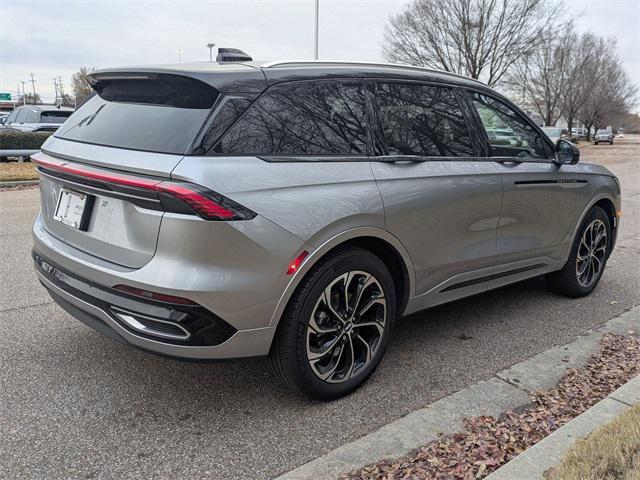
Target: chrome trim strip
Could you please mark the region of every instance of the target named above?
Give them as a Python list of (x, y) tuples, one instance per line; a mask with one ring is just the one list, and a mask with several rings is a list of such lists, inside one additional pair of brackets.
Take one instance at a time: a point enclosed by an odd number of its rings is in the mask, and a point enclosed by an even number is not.
[[(188, 340), (191, 335), (183, 326), (176, 323), (142, 315), (136, 314), (134, 315), (118, 308), (112, 307), (112, 309), (117, 317), (132, 328), (145, 334), (171, 339), (180, 340)], [(150, 320), (150, 321), (169, 325), (177, 328), (183, 331), (183, 335), (172, 334), (156, 330), (139, 322), (136, 317)]]

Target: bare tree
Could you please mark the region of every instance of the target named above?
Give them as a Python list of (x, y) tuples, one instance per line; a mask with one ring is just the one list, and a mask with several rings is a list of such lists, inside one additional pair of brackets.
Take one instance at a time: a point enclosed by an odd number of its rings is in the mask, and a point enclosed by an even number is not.
[(35, 104), (33, 105), (41, 104), (42, 102), (40, 95), (36, 92), (35, 95), (31, 93), (27, 93), (23, 96), (25, 97), (24, 99), (26, 104)]
[(72, 75), (72, 88), (73, 92), (77, 105), (79, 105), (85, 101), (93, 92), (87, 77), (90, 73), (94, 71), (94, 68), (91, 68), (83, 66), (77, 72)]
[(513, 67), (508, 75), (508, 85), (514, 98), (521, 96), (522, 103), (526, 104), (542, 117), (545, 125), (555, 125), (563, 113), (561, 101), (563, 87), (570, 65), (570, 57), (573, 53), (571, 42), (576, 38), (572, 28), (568, 28), (563, 33), (552, 38), (548, 38), (544, 45), (514, 63)]
[(588, 70), (592, 79), (590, 83), (592, 87), (585, 102), (579, 111), (580, 117), (583, 121), (587, 130), (589, 139), (591, 127), (599, 128), (609, 126), (627, 113), (636, 99), (637, 88), (633, 85), (623, 68), (619, 59), (615, 40), (598, 39), (596, 47), (598, 54), (592, 58)]
[(535, 51), (553, 32), (558, 30), (562, 0), (439, 0), (415, 0), (403, 12), (391, 18), (385, 34), (384, 56), (389, 61), (441, 69), (484, 80), (488, 85), (494, 85), (500, 81), (515, 61)]
[(596, 87), (600, 67), (597, 59), (605, 53), (598, 50), (602, 47), (602, 39), (590, 33), (579, 35), (572, 31), (567, 37), (567, 46), (572, 52), (568, 59), (568, 63), (562, 78), (563, 86), (560, 98), (560, 104), (567, 123), (567, 128), (570, 133), (574, 122), (592, 92)]

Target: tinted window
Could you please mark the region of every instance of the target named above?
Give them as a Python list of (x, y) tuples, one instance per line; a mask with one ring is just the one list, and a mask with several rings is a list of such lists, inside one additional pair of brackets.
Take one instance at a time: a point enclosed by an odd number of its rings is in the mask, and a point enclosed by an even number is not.
[(423, 85), (392, 83), (378, 83), (376, 98), (379, 109), (383, 134), (389, 155), (444, 156), (460, 157), (474, 155), (469, 133), (461, 110), (453, 91), (447, 88)]
[(238, 121), (233, 125), (214, 149), (217, 153), (238, 154), (322, 155), (366, 155), (367, 136), (364, 89), (362, 82), (354, 83), (324, 82), (297, 82), (274, 86), (258, 99)]
[(157, 152), (180, 154), (185, 153), (206, 119), (210, 109), (191, 109), (130, 103), (109, 102), (98, 96), (94, 96), (75, 112), (56, 133), (57, 137), (94, 144)]
[(189, 78), (172, 75), (153, 75), (152, 78), (128, 78), (104, 80), (98, 80), (94, 87), (98, 94), (84, 103), (64, 124), (55, 134), (57, 137), (94, 144), (165, 153), (181, 154), (186, 153), (205, 122), (218, 95), (217, 90), (201, 81)]
[(484, 95), (473, 93), (473, 102), (479, 115), (488, 137), (491, 148), (491, 157), (512, 157), (540, 159), (549, 157), (548, 149), (543, 138), (532, 125), (517, 112), (500, 101)]
[(41, 114), (41, 118), (40, 123), (62, 123), (74, 112), (68, 111), (43, 111)]

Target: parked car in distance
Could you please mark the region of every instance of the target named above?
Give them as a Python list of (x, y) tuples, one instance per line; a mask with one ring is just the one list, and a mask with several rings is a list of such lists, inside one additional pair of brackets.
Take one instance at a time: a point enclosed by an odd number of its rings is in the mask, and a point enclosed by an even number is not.
[(542, 127), (542, 131), (545, 133), (554, 144), (559, 140), (564, 137), (562, 127), (544, 126), (546, 127)]
[(552, 290), (573, 298), (589, 294), (598, 284), (616, 239), (621, 201), (618, 179), (603, 166), (578, 163), (579, 150), (564, 139), (554, 145), (543, 131), (509, 100), (478, 81), (452, 74), (387, 64), (285, 61), (262, 64), (251, 62), (219, 65), (213, 62), (102, 70), (90, 74), (96, 95), (79, 108), (33, 157), (40, 173), (41, 211), (33, 227), (35, 270), (40, 281), (62, 308), (87, 325), (117, 340), (165, 356), (201, 360), (268, 355), (274, 370), (286, 385), (315, 399), (330, 400), (347, 394), (363, 383), (380, 363), (396, 323), (405, 315), (543, 274)]
[(596, 133), (594, 140), (595, 146), (603, 142), (610, 143), (608, 144), (613, 145), (614, 135), (611, 129), (599, 129)]
[(7, 116), (2, 124), (4, 129), (9, 129), (27, 132), (55, 132), (75, 110), (73, 108), (63, 107), (59, 107), (48, 105), (24, 105), (16, 108)]
[(579, 138), (586, 138), (587, 136), (587, 129), (580, 127), (575, 127), (571, 128), (572, 136)]
[(619, 128), (617, 132), (618, 134), (618, 138), (624, 138), (624, 130), (623, 128)]

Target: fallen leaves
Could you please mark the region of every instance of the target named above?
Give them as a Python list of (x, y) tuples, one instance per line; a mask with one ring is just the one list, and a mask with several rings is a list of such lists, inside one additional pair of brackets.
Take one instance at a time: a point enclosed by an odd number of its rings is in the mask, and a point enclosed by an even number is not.
[(640, 373), (640, 338), (636, 336), (626, 336), (609, 333), (601, 339), (599, 352), (593, 356), (585, 367), (568, 369), (557, 386), (549, 390), (535, 392), (531, 396), (533, 405), (521, 413), (506, 411), (498, 418), (491, 416), (479, 416), (465, 419), (463, 431), (443, 436), (423, 447), (409, 457), (396, 460), (385, 460), (341, 476), (339, 480), (365, 480), (434, 479), (476, 480), (484, 477), (589, 408)]

